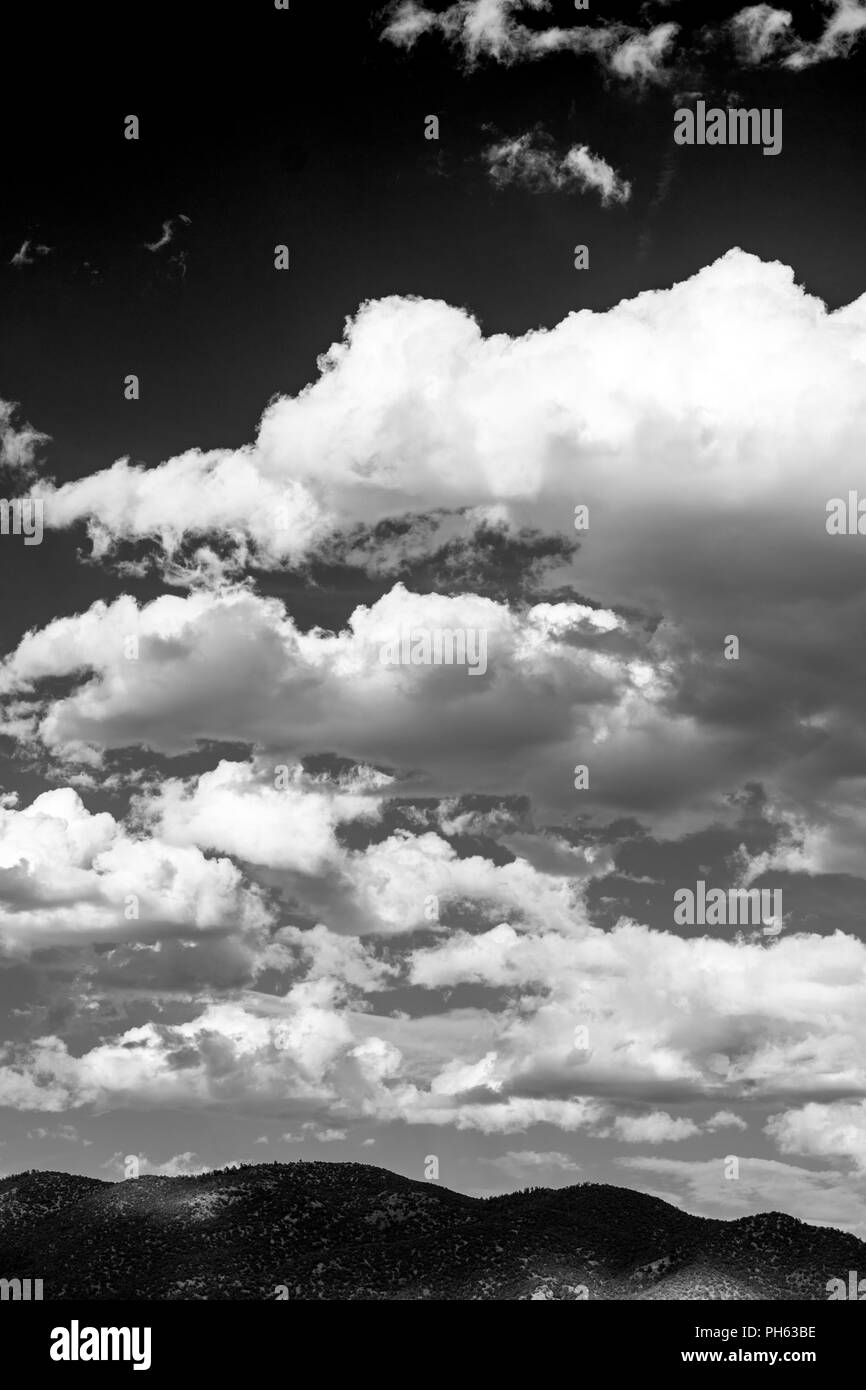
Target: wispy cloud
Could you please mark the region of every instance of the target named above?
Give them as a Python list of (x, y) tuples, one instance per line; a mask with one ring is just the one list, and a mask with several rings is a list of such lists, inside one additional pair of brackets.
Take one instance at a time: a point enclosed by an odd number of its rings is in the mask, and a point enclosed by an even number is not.
[(739, 11), (730, 22), (730, 28), (736, 47), (743, 62), (752, 66), (759, 65), (775, 55), (780, 47), (790, 40), (792, 17), (788, 11), (776, 9), (767, 4), (763, 3)]
[(59, 1124), (55, 1129), (40, 1127), (26, 1133), (28, 1140), (59, 1140), (75, 1144), (80, 1143), (86, 1147), (92, 1146), (93, 1141), (83, 1138), (73, 1124)]
[(793, 26), (793, 17), (790, 11), (764, 3), (749, 6), (737, 12), (721, 30), (710, 25), (701, 31), (702, 41), (712, 43), (726, 30), (732, 40), (740, 61), (747, 67), (778, 66), (797, 71), (825, 62), (849, 56), (866, 31), (866, 3), (862, 0), (822, 0), (825, 18), (823, 31), (815, 41), (806, 41), (800, 38)]
[(499, 187), (515, 183), (536, 191), (577, 189), (582, 192), (593, 191), (599, 193), (603, 205), (628, 202), (631, 195), (631, 183), (620, 176), (605, 159), (591, 152), (586, 145), (574, 145), (562, 156), (558, 155), (547, 138), (535, 131), (492, 144), (484, 154), (491, 180)]
[(190, 225), (191, 219), (184, 214), (180, 214), (175, 218), (170, 218), (163, 221), (161, 234), (159, 238), (152, 242), (143, 243), (145, 249), (151, 252), (158, 252), (170, 244), (173, 240), (179, 223)]
[(22, 244), (18, 251), (12, 257), (9, 264), (17, 268), (35, 264), (38, 258), (50, 254), (53, 248), (40, 244), (36, 244), (27, 238)]
[[(825, 15), (824, 30), (816, 41), (806, 42), (796, 33), (790, 11), (765, 3), (747, 6), (722, 22), (708, 24), (697, 30), (692, 41), (682, 41), (681, 25), (669, 20), (643, 28), (619, 22), (598, 24), (585, 17), (577, 24), (539, 26), (537, 15), (551, 11), (550, 0), (457, 0), (439, 12), (429, 9), (419, 0), (394, 0), (381, 38), (406, 50), (428, 35), (437, 35), (459, 54), (469, 69), (486, 60), (508, 66), (560, 52), (592, 57), (606, 73), (639, 90), (651, 85), (664, 85), (703, 65), (708, 52), (732, 45), (741, 64), (748, 67), (781, 66), (795, 71), (850, 54), (866, 30), (866, 0), (821, 0)], [(521, 22), (520, 13), (532, 12), (536, 18), (532, 26)]]
[(520, 1179), (534, 1173), (540, 1182), (554, 1172), (579, 1173), (582, 1167), (569, 1154), (559, 1151), (510, 1150), (503, 1154), (492, 1158), (482, 1157), (479, 1161), (487, 1166), (499, 1169), (510, 1177)]
[(856, 46), (866, 30), (866, 4), (861, 0), (825, 0), (825, 8), (830, 12), (823, 33), (814, 44), (798, 41), (792, 52), (784, 59), (784, 66), (798, 71), (821, 62), (848, 56)]
[(308, 1140), (321, 1143), (340, 1142), (346, 1140), (346, 1130), (334, 1128), (324, 1128), (313, 1122), (306, 1122), (302, 1125), (300, 1134), (285, 1133), (280, 1137), (284, 1143), (302, 1143)]
[(550, 0), (458, 0), (439, 13), (430, 10), (416, 0), (396, 0), (381, 38), (407, 50), (426, 34), (437, 34), (458, 51), (469, 68), (486, 59), (506, 65), (539, 59), (551, 53), (591, 54), (610, 74), (639, 86), (667, 81), (666, 63), (680, 26), (668, 20), (644, 30), (622, 23), (598, 25), (582, 22), (569, 26), (530, 27), (515, 17), (522, 11), (548, 11)]

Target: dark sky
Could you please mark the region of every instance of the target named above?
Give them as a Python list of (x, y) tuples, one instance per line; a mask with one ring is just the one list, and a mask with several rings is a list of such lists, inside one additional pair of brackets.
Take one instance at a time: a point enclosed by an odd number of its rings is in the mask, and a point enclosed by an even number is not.
[[(260, 1), (242, 9), (199, 9), (184, 22), (173, 9), (150, 6), (128, 26), (99, 23), (97, 5), (83, 18), (51, 5), (38, 12), (54, 48), (69, 26), (75, 37), (76, 63), (48, 67), (36, 101), (5, 81), (0, 101), (4, 131), (2, 261), (7, 263), (26, 235), (55, 248), (34, 277), (3, 269), (0, 371), (5, 388), (55, 440), (49, 459), (57, 478), (75, 477), (126, 454), (149, 463), (188, 447), (229, 446), (247, 442), (270, 395), (299, 389), (316, 376), (316, 360), (363, 299), (394, 293), (437, 297), (472, 310), (488, 333), (554, 325), (572, 308), (604, 308), (643, 289), (671, 285), (736, 244), (787, 265), (833, 307), (857, 294), (866, 195), (862, 148), (864, 57), (795, 74), (742, 73), (714, 58), (709, 66), (720, 99), (735, 90), (743, 104), (784, 107), (783, 156), (674, 148), (671, 91), (650, 91), (638, 100), (588, 63), (563, 55), (508, 69), (488, 63), (468, 76), (432, 37), (406, 55), (379, 41), (379, 6), (294, 3), (288, 14)], [(598, 150), (636, 186), (628, 209), (603, 209), (595, 198), (492, 189), (479, 159), (485, 128), (508, 136), (538, 123), (562, 142), (579, 140)], [(189, 257), (183, 281), (141, 248), (178, 212), (193, 219), (181, 242)], [(134, 370), (143, 380), (140, 403), (124, 402), (121, 378)], [(592, 9), (592, 20), (639, 18), (639, 6)], [(590, 246), (591, 272), (574, 275), (571, 248), (579, 241)], [(272, 247), (290, 245), (292, 270), (275, 276)], [(662, 11), (688, 28), (696, 7), (676, 3)], [(123, 116), (140, 115), (141, 141), (123, 140)], [(439, 143), (422, 139), (428, 112), (441, 118)], [(699, 5), (700, 26), (732, 7)], [(565, 0), (552, 6), (551, 18), (574, 18)], [(809, 5), (797, 18), (805, 35), (817, 9)], [(115, 53), (96, 41), (108, 31), (118, 34)]]

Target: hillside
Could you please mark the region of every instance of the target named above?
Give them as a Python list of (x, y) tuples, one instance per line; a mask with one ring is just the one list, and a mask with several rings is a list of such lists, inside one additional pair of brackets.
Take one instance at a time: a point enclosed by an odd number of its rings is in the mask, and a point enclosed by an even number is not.
[(471, 1198), (429, 1182), (414, 1181), (373, 1166), (351, 1163), (301, 1162), (233, 1168), (193, 1177), (147, 1177), (116, 1183), (62, 1173), (30, 1172), (0, 1180), (0, 1277), (43, 1278), (46, 1299), (274, 1299), (283, 1285), (292, 1299), (826, 1299), (826, 1281), (866, 1267), (866, 1245), (855, 1237), (773, 1212), (726, 1222), (690, 1216), (658, 1198), (608, 1185), (586, 1184), (560, 1189), (537, 1189), (486, 1199)]

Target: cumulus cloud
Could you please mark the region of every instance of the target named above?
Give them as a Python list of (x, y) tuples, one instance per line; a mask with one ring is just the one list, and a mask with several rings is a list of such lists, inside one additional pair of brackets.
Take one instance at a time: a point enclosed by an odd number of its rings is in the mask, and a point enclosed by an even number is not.
[(311, 874), (320, 872), (337, 854), (336, 828), (360, 819), (375, 820), (380, 813), (376, 795), (394, 779), (370, 769), (361, 769), (335, 784), (305, 775), (299, 764), (276, 764), (272, 768), (256, 770), (252, 765), (221, 761), (213, 771), (189, 780), (166, 779), (139, 799), (138, 806), (142, 819), (158, 828), (159, 834), (174, 845), (195, 845), (202, 849), (220, 851), (254, 863)]
[[(535, 999), (527, 1016), (512, 1018), (485, 1069), (484, 1086), (500, 1095), (574, 1094), (694, 1100), (700, 1096), (718, 1101), (771, 1096), (776, 1085), (789, 1094), (830, 1096), (842, 1089), (862, 1091), (866, 1078), (859, 1057), (859, 988), (852, 988), (844, 971), (863, 959), (864, 945), (849, 936), (781, 938), (771, 947), (755, 942), (681, 938), (624, 922), (607, 934), (580, 928), (578, 917), (571, 935), (499, 928), (471, 936), (455, 933), (435, 946), (413, 951), (413, 979), (430, 987), (468, 980), (494, 987), (522, 985)], [(620, 1117), (620, 1134), (668, 1133), (667, 1116)], [(575, 1046), (575, 1023), (585, 1031), (580, 1046)], [(533, 994), (544, 980), (542, 997)]]
[[(137, 1162), (139, 1175), (175, 1177), (180, 1176), (195, 1176), (209, 1171), (208, 1166), (202, 1163), (194, 1152), (187, 1151), (160, 1162), (156, 1162), (143, 1155), (135, 1155)], [(126, 1178), (127, 1155), (117, 1152), (101, 1166), (115, 1174), (119, 1180)]]
[[(368, 954), (322, 927), (308, 944), (296, 930), (282, 941), (283, 949), (302, 949), (306, 965), (282, 995), (247, 992), (233, 1001), (212, 1002), (186, 1022), (134, 1026), (75, 1055), (53, 1034), (6, 1047), (0, 1062), (0, 1104), (37, 1111), (120, 1107), (134, 1099), (139, 1107), (231, 1106), (257, 1113), (285, 1114), (288, 1105), (303, 1123), (341, 1130), (349, 1118), (445, 1126), (491, 1134), (515, 1133), (541, 1123), (633, 1144), (676, 1142), (699, 1134), (696, 1120), (662, 1109), (659, 1103), (791, 1101), (789, 1111), (766, 1127), (783, 1150), (857, 1155), (859, 1109), (834, 1109), (839, 1092), (864, 1093), (864, 946), (850, 937), (791, 937), (772, 945), (698, 938), (689, 941), (625, 922), (609, 933), (581, 924), (577, 913), (571, 937), (531, 928), (511, 935), (507, 954), (496, 928), (475, 938), (492, 953), (462, 962), (449, 933), (433, 951), (455, 963), (451, 978), (510, 988), (506, 1002), (385, 1015), (361, 1000), (386, 985), (396, 961), (379, 968)], [(707, 1127), (737, 1126), (736, 1116), (721, 1110)], [(624, 1108), (637, 1100), (647, 1107), (642, 1113)], [(586, 1035), (575, 1046), (575, 1019)]]
[(546, 189), (567, 190), (575, 187), (581, 191), (594, 191), (599, 193), (603, 206), (612, 202), (627, 203), (631, 195), (631, 186), (601, 157), (594, 154), (584, 145), (574, 145), (562, 156), (558, 156), (547, 144), (530, 133), (493, 143), (484, 154), (491, 180), (500, 188), (515, 182), (536, 191)]
[(656, 1111), (645, 1115), (625, 1115), (617, 1116), (614, 1122), (614, 1130), (618, 1138), (627, 1143), (646, 1143), (655, 1144), (681, 1141), (700, 1133), (699, 1126), (687, 1117), (674, 1117), (665, 1112)]
[(89, 814), (75, 790), (65, 788), (43, 793), (21, 811), (12, 806), (0, 807), (0, 942), (4, 951), (17, 955), (60, 944), (130, 940), (188, 931), (197, 934), (238, 930), (262, 931), (271, 918), (264, 902), (255, 888), (245, 885), (238, 869), (228, 859), (208, 859), (197, 848), (171, 846), (158, 840), (135, 838), (107, 812)]
[[(564, 808), (579, 749), (596, 772), (582, 801), (588, 812), (645, 813), (672, 835), (688, 823), (724, 820), (727, 792), (748, 778), (764, 782), (777, 816), (797, 825), (806, 865), (822, 862), (815, 849), (831, 827), (835, 865), (860, 873), (858, 790), (837, 774), (863, 740), (856, 693), (866, 675), (859, 634), (864, 617), (855, 541), (826, 534), (826, 502), (854, 485), (850, 464), (866, 447), (866, 410), (860, 385), (866, 350), (866, 298), (831, 312), (797, 285), (789, 268), (735, 250), (685, 282), (518, 338), (484, 336), (467, 313), (436, 302), (392, 298), (364, 306), (323, 360), (321, 377), (299, 397), (276, 400), (265, 413), (255, 444), (239, 451), (190, 452), (150, 470), (121, 463), (81, 481), (43, 490), (47, 527), (87, 521), (99, 556), (122, 543), (157, 538), (169, 570), (181, 560), (217, 576), (230, 560), (276, 566), (307, 562), (334, 541), (394, 519), (497, 508), (509, 526), (572, 537), (575, 504), (587, 506), (589, 522), (576, 556), (558, 571), (611, 614), (611, 630), (597, 633), (579, 604), (516, 606), (472, 596), (416, 595), (399, 584), (334, 634), (299, 632), (277, 602), (216, 585), (138, 608), (128, 597), (29, 634), (3, 664), (5, 731), (69, 757), (137, 743), (168, 753), (187, 751), (204, 739), (248, 742), (291, 760), (322, 748), (398, 770), (422, 769), (417, 788), (444, 795), (466, 787), (509, 793), (515, 786)], [(484, 628), (489, 638), (488, 673), (474, 680), (453, 668), (381, 666), (377, 648), (405, 626)], [(75, 677), (71, 695), (39, 701), (41, 679)], [(722, 644), (734, 625), (744, 653), (739, 663), (722, 662)], [(140, 641), (137, 663), (122, 655), (128, 636)], [(221, 555), (204, 541), (214, 528)]]
[[(857, 790), (840, 784), (838, 771), (863, 739), (855, 693), (866, 676), (859, 633), (864, 617), (855, 540), (827, 535), (827, 501), (854, 486), (851, 461), (866, 448), (866, 408), (860, 386), (866, 351), (866, 297), (832, 312), (797, 285), (789, 268), (734, 250), (679, 285), (639, 295), (602, 313), (574, 312), (553, 329), (485, 338), (466, 312), (429, 301), (392, 298), (365, 305), (323, 359), (320, 378), (297, 398), (280, 398), (266, 410), (255, 444), (238, 451), (191, 452), (149, 470), (125, 463), (57, 489), (43, 485), (47, 528), (87, 521), (99, 557), (120, 543), (156, 539), (170, 572), (184, 558), (203, 582), (187, 600), (164, 597), (140, 610), (128, 597), (29, 634), (3, 664), (7, 733), (39, 739), (61, 755), (135, 743), (176, 754), (204, 739), (242, 740), (292, 756), (324, 748), (384, 766), (436, 768), (436, 793), (452, 793), (459, 763), (473, 788), (569, 798), (576, 748), (598, 770), (583, 801), (587, 809), (632, 814), (639, 805), (674, 834), (691, 819), (723, 819), (726, 792), (749, 778), (763, 782), (780, 817), (799, 818), (812, 845), (836, 814), (835, 855), (859, 873)], [(510, 527), (571, 537), (578, 502), (590, 519), (576, 556), (557, 571), (614, 616), (610, 633), (593, 635), (581, 606), (536, 604), (528, 611), (474, 596), (415, 595), (399, 584), (336, 634), (300, 634), (278, 604), (204, 582), (233, 562), (279, 567), (326, 553), (333, 542), (395, 519), (497, 508)], [(489, 673), (472, 681), (454, 669), (381, 666), (376, 647), (407, 625), (486, 629)], [(74, 675), (74, 693), (37, 709), (31, 689), (43, 676)], [(738, 664), (721, 661), (733, 625), (744, 652)], [(127, 636), (140, 639), (139, 662), (122, 658)], [(374, 570), (382, 558), (371, 544), (364, 560)]]
[[(858, 545), (826, 534), (826, 497), (847, 494), (865, 439), (866, 299), (831, 313), (796, 284), (791, 270), (735, 251), (681, 284), (520, 337), (486, 337), (462, 309), (399, 297), (363, 306), (307, 391), (271, 403), (254, 444), (141, 469), (127, 464), (44, 493), (49, 526), (87, 522), (102, 559), (120, 543), (157, 538), (167, 566), (200, 566), (192, 589), (140, 603), (125, 595), (29, 630), (0, 665), (3, 732), (91, 788), (116, 792), (121, 750), (210, 759), (204, 770), (141, 777), (127, 818), (89, 809), (70, 786), (47, 793), (22, 810), (6, 797), (0, 813), (0, 934), (10, 961), (50, 946), (140, 992), (179, 975), (189, 988), (183, 1012), (116, 1018), (72, 1042), (42, 1019), (3, 1045), (0, 1103), (30, 1110), (221, 1107), (271, 1117), (293, 1137), (345, 1132), (350, 1121), (430, 1125), (503, 1136), (544, 1125), (627, 1146), (697, 1140), (742, 1127), (741, 1108), (781, 1151), (860, 1161), (859, 1103), (865, 1093), (864, 945), (854, 934), (678, 936), (617, 912), (617, 840), (611, 813), (653, 824), (657, 860), (682, 836), (740, 827), (739, 783), (758, 778), (767, 785), (765, 834), (726, 850), (728, 873), (742, 886), (769, 874), (863, 873), (859, 777), (851, 775), (851, 750), (866, 751), (860, 704), (864, 607)], [(377, 526), (407, 516), (421, 550), (443, 517), (497, 517), (508, 537), (572, 533), (575, 504), (590, 513), (577, 555), (560, 546), (556, 596), (415, 591), (398, 581), (329, 630), (302, 627), (282, 603), (225, 573), (253, 557), (277, 568), (330, 553), (376, 553)], [(386, 664), (381, 653), (406, 631), (484, 631), (487, 667), (474, 677), (458, 664)], [(704, 1192), (704, 1169), (648, 1169), (686, 1193)], [(656, 886), (639, 844), (625, 873), (630, 885)], [(785, 1172), (801, 1205), (812, 1181), (781, 1163), (760, 1178)], [(723, 662), (722, 640), (733, 628), (742, 638), (740, 663)], [(38, 441), (18, 432), (11, 453), (32, 460)], [(524, 1153), (561, 1154), (554, 1140), (534, 1136)], [(209, 990), (219, 948), (223, 994)], [(574, 768), (586, 765), (590, 786), (577, 792)], [(338, 770), (311, 771), (325, 751)], [(280, 497), (285, 530), (267, 509)]]
[[(372, 524), (407, 512), (492, 504), (570, 530), (576, 475), (588, 504), (618, 486), (658, 522), (677, 501), (691, 519), (717, 494), (722, 518), (741, 496), (743, 514), (764, 507), (782, 477), (805, 480), (805, 454), (817, 447), (831, 490), (840, 481), (840, 451), (863, 426), (855, 388), (863, 357), (863, 300), (831, 314), (796, 286), (791, 269), (734, 250), (681, 285), (641, 294), (602, 313), (574, 312), (551, 330), (485, 339), (469, 314), (437, 302), (394, 297), (365, 305), (321, 361), (321, 378), (297, 398), (280, 398), (266, 410), (255, 445), (239, 451), (191, 451), (152, 469), (124, 462), (50, 492), (46, 524), (61, 527), (88, 520), (99, 556), (120, 540), (155, 539), (174, 557), (182, 541), (218, 531), (224, 540), (255, 546), (256, 560), (270, 566), (308, 556), (334, 528)], [(811, 404), (819, 396), (832, 429), (822, 437)], [(815, 490), (799, 505), (793, 487), (787, 504), (802, 518)], [(656, 527), (643, 525), (647, 545)], [(697, 493), (691, 507), (686, 481)]]
[(705, 1127), (709, 1132), (724, 1128), (734, 1128), (742, 1130), (748, 1130), (748, 1123), (733, 1112), (721, 1110), (712, 1115), (706, 1122)]
[[(355, 609), (344, 632), (299, 631), (278, 600), (260, 598), (244, 588), (160, 598), (141, 609), (127, 596), (28, 634), (0, 668), (0, 688), (9, 698), (3, 729), (26, 740), (36, 738), (58, 756), (98, 764), (101, 750), (139, 744), (170, 755), (193, 750), (202, 740), (249, 741), (270, 752), (272, 763), (324, 749), (374, 764), (413, 769), (416, 789), (438, 778), (451, 791), (467, 757), (478, 763), (478, 786), (511, 787), (518, 769), (526, 768), (530, 786), (545, 779), (540, 754), (560, 768), (557, 778), (571, 794), (574, 740), (604, 743), (613, 724), (641, 712), (649, 725), (661, 694), (645, 661), (647, 634), (611, 613), (574, 603), (535, 605), (524, 613), (474, 595), (411, 594), (398, 584), (372, 606)], [(404, 631), (484, 631), (488, 669), (474, 679), (463, 665), (388, 665), (381, 655)], [(174, 828), (201, 809), (167, 788), (162, 810)], [(40, 699), (39, 683), (62, 674), (76, 678), (73, 694)], [(246, 789), (224, 769), (220, 796), (226, 806)], [(291, 791), (282, 803), (273, 791), (267, 804), (290, 815)], [(346, 818), (363, 803), (343, 801)], [(137, 660), (127, 659), (128, 642), (136, 642)], [(244, 831), (237, 827), (232, 843), (239, 850)]]
[(767, 1133), (773, 1137), (782, 1153), (812, 1157), (842, 1159), (853, 1163), (859, 1171), (866, 1173), (866, 1100), (825, 1103), (810, 1102), (803, 1106), (770, 1116), (765, 1127)]

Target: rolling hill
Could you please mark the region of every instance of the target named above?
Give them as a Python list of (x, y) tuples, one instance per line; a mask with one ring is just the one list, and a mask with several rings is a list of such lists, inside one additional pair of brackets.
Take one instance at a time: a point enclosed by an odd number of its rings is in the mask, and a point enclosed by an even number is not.
[(193, 1177), (153, 1177), (114, 1183), (65, 1173), (32, 1171), (0, 1180), (0, 1278), (42, 1278), (45, 1299), (163, 1299), (582, 1300), (735, 1299), (826, 1300), (826, 1282), (856, 1268), (866, 1274), (866, 1244), (848, 1233), (812, 1226), (776, 1211), (725, 1222), (692, 1216), (653, 1196), (609, 1185), (585, 1184), (559, 1189), (538, 1188), (491, 1198), (474, 1198), (361, 1163), (298, 1162), (230, 1168)]

